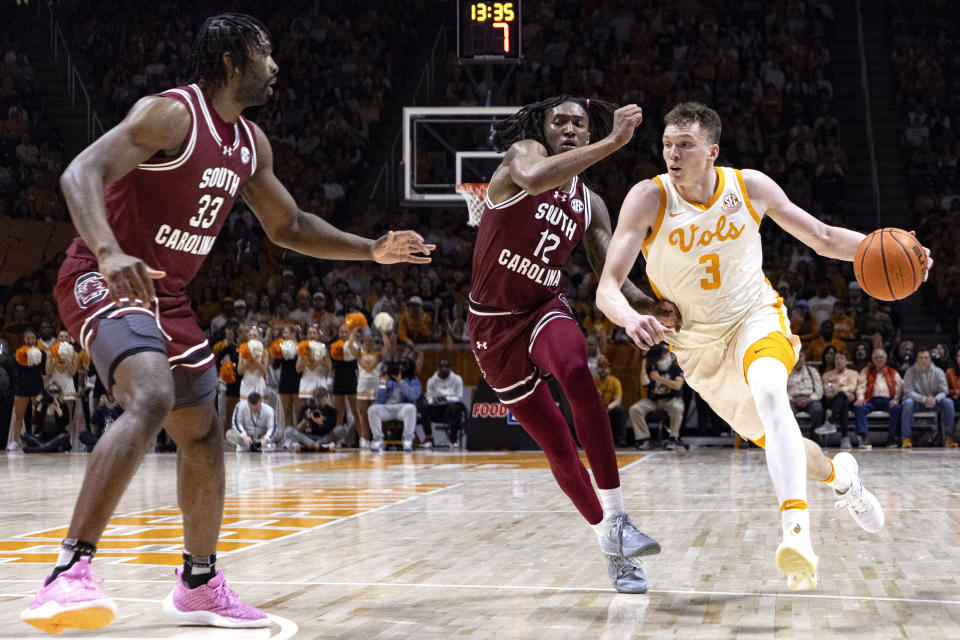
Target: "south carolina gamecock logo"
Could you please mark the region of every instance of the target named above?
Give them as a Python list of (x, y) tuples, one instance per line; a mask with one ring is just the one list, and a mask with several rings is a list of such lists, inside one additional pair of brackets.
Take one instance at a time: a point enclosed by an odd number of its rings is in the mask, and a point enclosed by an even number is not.
[(78, 305), (82, 308), (87, 308), (105, 298), (109, 292), (106, 281), (100, 273), (96, 272), (89, 272), (77, 278), (74, 288), (74, 294)]

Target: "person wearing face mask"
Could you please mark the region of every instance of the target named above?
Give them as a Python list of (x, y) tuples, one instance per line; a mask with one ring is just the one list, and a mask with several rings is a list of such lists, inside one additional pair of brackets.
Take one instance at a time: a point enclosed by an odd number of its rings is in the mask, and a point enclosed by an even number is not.
[(684, 404), (681, 396), (684, 379), (682, 371), (675, 363), (673, 356), (665, 347), (658, 350), (652, 350), (647, 360), (654, 365), (641, 367), (641, 384), (647, 388), (647, 396), (630, 406), (629, 413), (635, 434), (636, 448), (640, 450), (647, 450), (651, 448), (650, 431), (645, 417), (650, 413), (659, 410), (665, 411), (669, 418), (669, 439), (663, 444), (666, 450), (675, 450), (678, 445), (690, 448), (678, 437), (684, 412)]

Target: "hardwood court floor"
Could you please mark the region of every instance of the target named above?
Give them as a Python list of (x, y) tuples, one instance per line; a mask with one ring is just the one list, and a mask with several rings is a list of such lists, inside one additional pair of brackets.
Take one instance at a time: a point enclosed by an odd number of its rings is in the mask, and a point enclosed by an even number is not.
[[(149, 454), (105, 535), (94, 568), (120, 609), (116, 621), (98, 632), (68, 632), (59, 637), (252, 639), (257, 638), (423, 639), (828, 638), (960, 638), (960, 454), (945, 450), (877, 451), (857, 455), (868, 486), (880, 496), (887, 511), (887, 529), (873, 536), (861, 531), (844, 512), (834, 509), (830, 490), (811, 484), (809, 494), (815, 546), (821, 557), (819, 589), (802, 593), (789, 593), (773, 562), (779, 519), (762, 451), (698, 451), (620, 455), (627, 506), (638, 526), (662, 542), (664, 553), (645, 562), (652, 588), (647, 595), (618, 595), (609, 588), (605, 563), (588, 528), (556, 486), (540, 453), (469, 453), (361, 454), (351, 451), (331, 455), (227, 454), (228, 498), (219, 561), (231, 586), (248, 601), (275, 616), (269, 630), (226, 630), (175, 626), (159, 607), (170, 588), (181, 545), (174, 479), (175, 455)], [(44, 456), (0, 455), (0, 478), (5, 486), (0, 522), (0, 637), (47, 637), (18, 619), (57, 553), (87, 459), (83, 453)]]

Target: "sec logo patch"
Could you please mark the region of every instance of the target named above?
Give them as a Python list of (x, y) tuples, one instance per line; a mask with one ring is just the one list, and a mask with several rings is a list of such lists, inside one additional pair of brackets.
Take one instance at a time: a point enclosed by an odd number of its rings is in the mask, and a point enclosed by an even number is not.
[(582, 200), (578, 199), (572, 199), (570, 204), (574, 212), (578, 213), (582, 213), (584, 210), (584, 204)]

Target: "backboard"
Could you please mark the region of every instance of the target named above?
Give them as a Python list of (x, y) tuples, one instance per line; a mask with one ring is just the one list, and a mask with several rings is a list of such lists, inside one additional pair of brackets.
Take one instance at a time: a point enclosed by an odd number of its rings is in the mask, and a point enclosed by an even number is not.
[(467, 106), (463, 107), (404, 107), (403, 112), (403, 181), (401, 199), (403, 204), (410, 206), (446, 206), (463, 203), (462, 198), (455, 190), (456, 185), (465, 182), (488, 182), (504, 155), (494, 151), (490, 142), (491, 124), (515, 113), (520, 107), (493, 107)]

